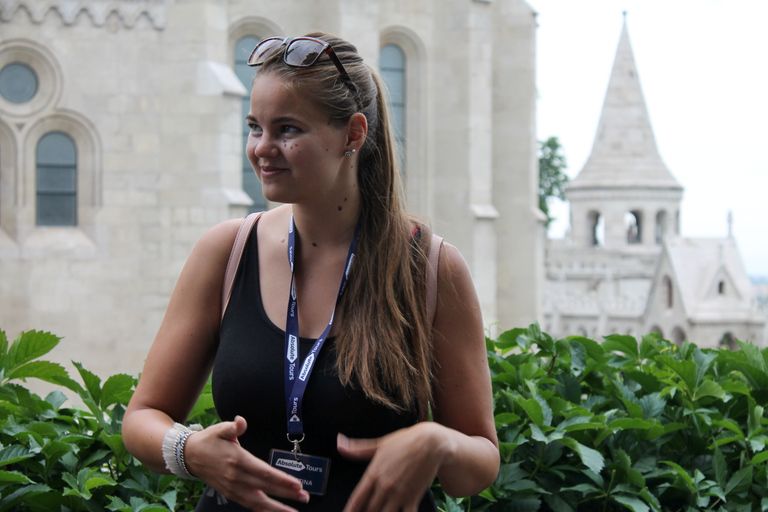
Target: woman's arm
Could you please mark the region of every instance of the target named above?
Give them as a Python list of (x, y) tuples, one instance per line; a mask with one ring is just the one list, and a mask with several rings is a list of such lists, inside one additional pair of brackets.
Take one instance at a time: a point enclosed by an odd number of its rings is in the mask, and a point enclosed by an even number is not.
[(458, 439), (438, 474), (443, 489), (452, 496), (466, 496), (478, 493), (493, 483), (498, 473), (500, 460), (493, 410), (493, 398), (482, 317), (478, 298), (467, 264), (457, 249), (449, 244), (444, 244), (439, 270), (438, 293), (439, 301), (433, 330), (436, 370), (433, 417), (436, 422), (464, 435)]
[(477, 296), (467, 264), (456, 248), (445, 243), (440, 256), (438, 287), (438, 305), (433, 330), (436, 373), (435, 377), (433, 422), (423, 422), (378, 439), (350, 439), (340, 436), (338, 444), (340, 452), (347, 457), (364, 460), (370, 459), (371, 463), (349, 501), (345, 511), (372, 510), (416, 510), (420, 499), (436, 474), (445, 492), (456, 497), (477, 494), (494, 482), (499, 468), (499, 453), (493, 414), (492, 393), (481, 313)]
[[(158, 473), (167, 473), (161, 447), (165, 435), (175, 422), (184, 423), (210, 373), (218, 344), (221, 312), (221, 292), (226, 266), (240, 220), (223, 222), (209, 230), (196, 245), (182, 270), (155, 340), (148, 354), (139, 384), (128, 406), (123, 422), (123, 438), (127, 449), (149, 468)], [(299, 481), (259, 460), (240, 447), (237, 438), (247, 427), (243, 418), (222, 423), (191, 435), (186, 443), (185, 460), (190, 473), (200, 478), (227, 497), (245, 506), (284, 511), (294, 510), (268, 498), (266, 494), (302, 501), (309, 499)]]

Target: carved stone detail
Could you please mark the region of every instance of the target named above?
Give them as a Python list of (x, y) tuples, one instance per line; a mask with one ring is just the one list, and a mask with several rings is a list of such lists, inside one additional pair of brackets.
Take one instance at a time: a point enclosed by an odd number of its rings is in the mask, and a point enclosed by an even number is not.
[(19, 11), (25, 11), (33, 23), (42, 24), (50, 12), (54, 10), (65, 25), (73, 25), (81, 12), (85, 12), (96, 27), (108, 27), (110, 22), (117, 18), (124, 28), (132, 29), (143, 15), (156, 30), (163, 30), (166, 25), (166, 8), (170, 0), (82, 0), (78, 1), (56, 0), (41, 1), (37, 0), (0, 0), (0, 22), (10, 22)]

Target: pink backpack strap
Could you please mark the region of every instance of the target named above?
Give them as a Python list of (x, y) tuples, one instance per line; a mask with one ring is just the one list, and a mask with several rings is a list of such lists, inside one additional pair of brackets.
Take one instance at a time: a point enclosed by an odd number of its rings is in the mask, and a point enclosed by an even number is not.
[(222, 294), (221, 305), (222, 303), (221, 316), (222, 320), (226, 310), (231, 294), (233, 284), (238, 267), (241, 259), (245, 244), (253, 227), (257, 222), (263, 212), (257, 212), (248, 215), (243, 221), (237, 233), (230, 255), (226, 269), (222, 290)]
[(428, 264), (426, 280), (427, 280), (426, 303), (428, 325), (433, 325), (436, 312), (437, 302), (437, 281), (439, 257), (440, 249), (444, 239), (433, 233), (431, 240), (428, 256)]

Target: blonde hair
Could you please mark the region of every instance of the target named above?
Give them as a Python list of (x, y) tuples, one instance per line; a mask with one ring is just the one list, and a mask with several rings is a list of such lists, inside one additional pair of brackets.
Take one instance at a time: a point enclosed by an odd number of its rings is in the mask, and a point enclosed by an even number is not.
[[(337, 372), (344, 385), (359, 386), (369, 398), (398, 411), (417, 411), (422, 419), (426, 417), (432, 395), (433, 358), (431, 340), (431, 328), (426, 317), (426, 279), (427, 253), (431, 234), (429, 229), (406, 212), (400, 196), (400, 175), (394, 148), (394, 139), (381, 79), (362, 59), (353, 45), (330, 34), (315, 32), (306, 35), (328, 42), (343, 64), (354, 85), (346, 83), (330, 59), (324, 56), (309, 68), (291, 67), (283, 62), (283, 46), (266, 59), (259, 73), (277, 73), (293, 88), (313, 98), (334, 124), (344, 125), (356, 111), (364, 114), (368, 122), (368, 134), (359, 152), (358, 181), (361, 194), (361, 224), (360, 239), (350, 280), (340, 305), (344, 325), (336, 338)], [(420, 228), (414, 237), (414, 226)]]

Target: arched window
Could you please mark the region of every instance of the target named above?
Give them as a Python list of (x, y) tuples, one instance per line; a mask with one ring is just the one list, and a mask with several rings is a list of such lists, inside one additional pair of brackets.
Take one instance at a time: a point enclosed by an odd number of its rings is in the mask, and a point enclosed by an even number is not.
[(394, 44), (385, 44), (380, 51), (380, 74), (389, 93), (389, 97), (391, 121), (394, 129), (401, 172), (405, 173), (406, 135), (406, 59), (405, 54), (401, 48)]
[(662, 210), (657, 213), (656, 217), (655, 232), (655, 242), (657, 245), (661, 245), (663, 238), (667, 233), (667, 211)]
[(33, 99), (38, 91), (38, 78), (33, 68), (22, 62), (13, 62), (0, 69), (0, 96), (12, 103), (21, 104), (26, 103)]
[(718, 294), (720, 295), (724, 295), (725, 293), (725, 282), (723, 281), (719, 281), (718, 286)]
[(36, 225), (41, 226), (77, 226), (77, 149), (71, 137), (64, 132), (48, 132), (40, 138), (36, 150)]
[(721, 338), (719, 345), (723, 347), (729, 348), (731, 350), (738, 350), (739, 346), (736, 340), (736, 338), (732, 332), (725, 332)]
[(630, 211), (625, 214), (625, 225), (627, 237), (627, 244), (632, 245), (642, 243), (642, 214), (638, 211)]
[(603, 216), (597, 211), (590, 211), (588, 214), (588, 233), (590, 237), (588, 241), (591, 246), (601, 247), (604, 246), (605, 240), (605, 222)]
[(240, 39), (235, 46), (235, 73), (249, 93), (242, 100), (242, 114), (241, 118), (243, 139), (242, 164), (242, 189), (250, 196), (254, 203), (250, 207), (249, 212), (262, 211), (266, 209), (266, 200), (263, 195), (261, 184), (245, 152), (246, 145), (250, 130), (245, 119), (250, 110), (250, 95), (255, 69), (247, 65), (247, 60), (253, 50), (260, 40), (257, 36), (247, 36)]
[(681, 327), (677, 326), (673, 328), (672, 335), (672, 341), (678, 346), (682, 346), (683, 342), (685, 341), (686, 337), (685, 331)]
[(667, 309), (672, 309), (674, 302), (672, 279), (671, 281), (670, 277), (665, 275), (663, 279), (663, 291), (665, 299), (665, 304)]
[(662, 339), (664, 339), (664, 337), (662, 329), (658, 325), (654, 325), (650, 330), (651, 333), (658, 333), (659, 337)]

